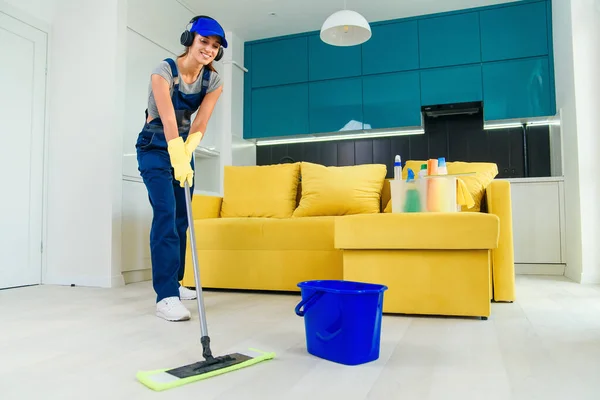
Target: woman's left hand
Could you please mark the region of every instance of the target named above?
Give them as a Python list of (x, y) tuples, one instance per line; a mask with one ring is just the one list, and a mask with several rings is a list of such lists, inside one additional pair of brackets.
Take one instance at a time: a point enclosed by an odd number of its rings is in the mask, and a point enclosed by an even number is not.
[(204, 134), (200, 131), (189, 134), (185, 142), (185, 148), (186, 152), (190, 159), (191, 160), (195, 150), (199, 144), (202, 139)]

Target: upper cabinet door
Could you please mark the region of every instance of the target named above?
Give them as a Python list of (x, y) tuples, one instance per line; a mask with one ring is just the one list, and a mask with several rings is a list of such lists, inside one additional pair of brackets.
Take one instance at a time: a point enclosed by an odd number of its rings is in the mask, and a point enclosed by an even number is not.
[(252, 88), (287, 84), (304, 82), (308, 82), (308, 65), (307, 61), (308, 53), (308, 37), (302, 37), (290, 38), (252, 44), (252, 61), (250, 69), (252, 74)]
[(421, 116), (419, 82), (419, 71), (407, 71), (388, 74), (373, 75), (363, 77), (363, 97), (364, 119), (364, 129), (394, 128), (421, 125)]
[(252, 137), (255, 138), (304, 134), (308, 132), (308, 83), (296, 84), (255, 89), (252, 92), (251, 124), (252, 130)]
[(479, 15), (475, 12), (444, 16), (419, 20), (419, 34), (420, 68), (427, 68), (476, 63), (481, 61), (479, 21)]
[(363, 75), (401, 71), (414, 70), (419, 68), (419, 49), (418, 26), (417, 21), (410, 21), (406, 22), (399, 22), (372, 26), (372, 38), (362, 45), (362, 71)]
[(547, 6), (545, 2), (524, 4), (487, 10), (480, 13), (482, 50), (482, 61), (486, 62), (491, 61), (547, 55), (548, 49)]
[(536, 57), (536, 58), (501, 61), (483, 64), (484, 118), (490, 120), (547, 116), (552, 114), (550, 90), (551, 86), (550, 81), (549, 62), (547, 57)]
[(360, 46), (351, 46), (345, 47), (328, 45), (321, 40), (319, 35), (311, 35), (308, 39), (308, 57), (309, 79), (310, 81), (359, 76), (361, 75), (361, 50)]
[(350, 130), (363, 129), (362, 100), (362, 81), (360, 77), (348, 78), (315, 82), (309, 83), (309, 111), (310, 133), (321, 133), (336, 132), (346, 130)]
[(433, 105), (455, 103), (477, 101), (483, 100), (481, 63), (475, 65), (459, 66), (431, 69), (421, 71), (421, 99), (422, 105)]

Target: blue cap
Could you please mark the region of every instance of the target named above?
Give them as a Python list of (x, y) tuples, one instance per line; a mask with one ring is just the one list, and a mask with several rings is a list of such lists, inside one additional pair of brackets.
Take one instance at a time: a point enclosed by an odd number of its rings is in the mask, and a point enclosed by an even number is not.
[(407, 182), (414, 180), (415, 175), (412, 169), (410, 168), (408, 168), (407, 177)]
[(201, 17), (193, 23), (192, 27), (190, 28), (190, 32), (195, 32), (201, 35), (206, 37), (211, 36), (217, 36), (220, 38), (222, 47), (227, 48), (228, 46), (224, 31), (220, 24), (216, 20), (209, 18)]
[(438, 167), (441, 166), (445, 166), (446, 164), (445, 157), (441, 157), (439, 158), (438, 159)]

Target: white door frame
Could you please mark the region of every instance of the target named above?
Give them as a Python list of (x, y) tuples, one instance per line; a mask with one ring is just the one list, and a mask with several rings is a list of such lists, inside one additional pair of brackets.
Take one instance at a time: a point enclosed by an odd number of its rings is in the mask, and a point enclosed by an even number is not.
[[(42, 183), (42, 198), (41, 235), (42, 243), (47, 243), (48, 178), (48, 140), (49, 134), (48, 129), (49, 125), (48, 120), (49, 99), (48, 92), (48, 71), (50, 54), (51, 32), (49, 24), (1, 0), (0, 1), (0, 12), (9, 16), (44, 33), (46, 37), (46, 44), (45, 48), (46, 56), (46, 60), (45, 64), (46, 72), (44, 80), (45, 91), (44, 95), (43, 142), (43, 155), (42, 166), (43, 170)], [(41, 257), (40, 284), (44, 284), (46, 279), (47, 263), (47, 252), (44, 247)]]

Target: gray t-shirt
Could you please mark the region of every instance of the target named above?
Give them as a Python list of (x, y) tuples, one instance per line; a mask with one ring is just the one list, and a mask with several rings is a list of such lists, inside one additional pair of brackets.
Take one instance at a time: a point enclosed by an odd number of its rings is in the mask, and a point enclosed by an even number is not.
[[(151, 75), (157, 74), (165, 78), (169, 83), (170, 93), (172, 96), (173, 90), (173, 77), (171, 68), (167, 61), (163, 61), (152, 71)], [(201, 91), (203, 70), (202, 69), (196, 81), (191, 84), (188, 84), (179, 77), (179, 89), (182, 93), (189, 94), (199, 93)], [(157, 108), (152, 89), (152, 84), (150, 80), (148, 92), (148, 113), (151, 118), (156, 118), (160, 116)], [(211, 71), (211, 74), (209, 82), (209, 86), (206, 93), (210, 93), (222, 85), (222, 80), (218, 73)]]

